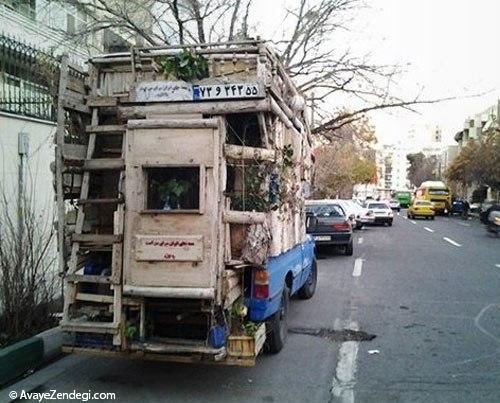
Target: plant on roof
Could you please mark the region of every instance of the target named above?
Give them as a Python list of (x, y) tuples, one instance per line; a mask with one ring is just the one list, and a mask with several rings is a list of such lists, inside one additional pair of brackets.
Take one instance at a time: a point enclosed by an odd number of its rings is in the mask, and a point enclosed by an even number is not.
[(207, 78), (209, 74), (208, 63), (207, 59), (201, 55), (197, 54), (190, 49), (184, 48), (180, 53), (172, 56), (167, 56), (161, 59), (160, 63), (166, 76), (173, 76), (178, 79), (188, 82), (197, 79)]

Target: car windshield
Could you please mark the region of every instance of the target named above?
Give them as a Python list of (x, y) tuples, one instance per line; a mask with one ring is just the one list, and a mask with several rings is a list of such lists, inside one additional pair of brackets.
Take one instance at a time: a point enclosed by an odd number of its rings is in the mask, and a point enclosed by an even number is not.
[(428, 193), (431, 195), (448, 195), (449, 193), (449, 191), (445, 189), (429, 189)]
[(419, 201), (415, 203), (416, 205), (421, 206), (432, 206), (434, 205), (430, 202), (423, 201)]
[(317, 217), (344, 217), (344, 213), (340, 206), (333, 204), (319, 204), (315, 205), (310, 205), (306, 207), (306, 211), (313, 214)]
[(369, 203), (368, 206), (369, 209), (388, 209), (388, 208), (387, 204), (383, 203)]

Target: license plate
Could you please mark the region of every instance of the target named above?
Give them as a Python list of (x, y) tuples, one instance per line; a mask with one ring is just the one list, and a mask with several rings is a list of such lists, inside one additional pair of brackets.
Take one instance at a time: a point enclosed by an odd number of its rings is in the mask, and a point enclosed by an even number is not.
[(330, 241), (331, 239), (331, 237), (329, 236), (314, 236), (314, 240), (319, 241)]

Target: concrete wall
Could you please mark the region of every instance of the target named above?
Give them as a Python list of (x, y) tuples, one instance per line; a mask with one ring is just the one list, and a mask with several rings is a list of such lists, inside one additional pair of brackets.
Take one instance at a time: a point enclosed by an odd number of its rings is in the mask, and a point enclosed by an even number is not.
[[(36, 215), (37, 221), (41, 228), (49, 228), (54, 221), (55, 209), (53, 179), (50, 164), (54, 158), (54, 149), (53, 138), (56, 128), (53, 123), (34, 119), (26, 118), (16, 115), (11, 115), (0, 112), (0, 195), (5, 195), (11, 216), (16, 218), (18, 203), (19, 179), (19, 171), (21, 158), (18, 146), (18, 137), (20, 132), (25, 132), (28, 140), (28, 151), (24, 158), (24, 179), (25, 183), (24, 190), (26, 197), (30, 200)], [(50, 252), (53, 256), (57, 255), (54, 241)]]

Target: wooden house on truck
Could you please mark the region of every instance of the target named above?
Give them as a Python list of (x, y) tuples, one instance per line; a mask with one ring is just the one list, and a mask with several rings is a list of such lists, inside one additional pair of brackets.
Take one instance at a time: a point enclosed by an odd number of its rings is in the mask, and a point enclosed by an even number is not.
[(310, 134), (304, 114), (304, 100), (291, 82), (275, 52), (261, 41), (206, 44), (185, 48), (170, 46), (133, 49), (129, 52), (103, 55), (90, 60), (87, 74), (64, 62), (59, 82), (59, 105), (55, 172), (58, 207), (58, 234), (59, 262), (65, 285), (62, 329), (66, 332), (65, 351), (120, 355), (141, 358), (189, 362), (200, 361), (251, 366), (265, 343), (269, 352), (278, 352), (286, 341), (289, 297), (295, 292), (308, 299), (314, 294), (317, 274), (313, 243), (305, 231), (304, 197), (308, 190), (312, 166)]

